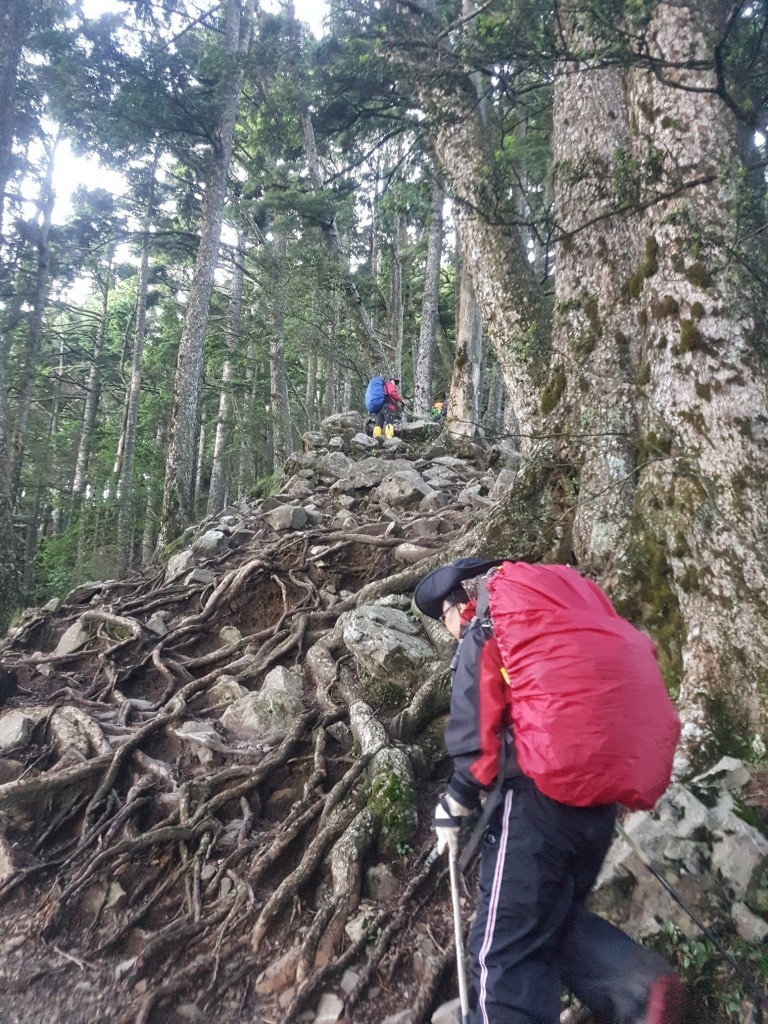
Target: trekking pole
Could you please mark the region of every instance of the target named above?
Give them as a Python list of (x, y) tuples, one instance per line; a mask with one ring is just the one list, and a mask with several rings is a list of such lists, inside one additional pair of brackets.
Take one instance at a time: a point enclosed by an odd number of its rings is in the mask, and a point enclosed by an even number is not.
[(449, 858), (450, 880), (454, 925), (460, 1007), (461, 1011), (461, 1024), (470, 1024), (468, 992), (464, 961), (464, 950), (459, 893), (457, 860), (453, 852), (449, 850)]

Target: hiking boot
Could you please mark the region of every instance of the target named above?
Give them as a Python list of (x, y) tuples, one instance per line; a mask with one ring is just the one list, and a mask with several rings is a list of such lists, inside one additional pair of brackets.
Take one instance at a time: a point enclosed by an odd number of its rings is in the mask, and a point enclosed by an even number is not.
[(375, 425), (373, 429), (373, 438), (380, 438), (382, 435), (382, 429), (380, 425)]
[(384, 429), (385, 436), (388, 440), (394, 438), (395, 431), (393, 424), (387, 424)]
[(637, 1020), (637, 1024), (683, 1024), (683, 1016), (685, 1000), (684, 990), (679, 978), (676, 974), (671, 973), (659, 976), (654, 983), (649, 996), (645, 1014)]

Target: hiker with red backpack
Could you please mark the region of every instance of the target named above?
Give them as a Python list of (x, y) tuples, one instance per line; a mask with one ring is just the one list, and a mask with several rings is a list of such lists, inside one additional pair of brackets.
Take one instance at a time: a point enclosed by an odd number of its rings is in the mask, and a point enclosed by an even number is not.
[(683, 1024), (683, 989), (671, 966), (584, 906), (610, 845), (619, 801), (632, 808), (651, 808), (668, 784), (680, 724), (659, 671), (653, 642), (618, 615), (603, 590), (568, 567), (464, 558), (429, 572), (418, 584), (413, 598), (420, 612), (441, 622), (459, 642), (452, 664), (451, 710), (444, 740), (454, 768), (433, 816), (439, 854), (447, 848), (452, 861), (458, 856), (460, 827), (479, 805), (481, 792), (489, 793), (481, 820), (486, 822), (479, 868), (480, 900), (470, 936), (477, 1024), (557, 1024), (562, 984), (591, 1010), (597, 1024)]
[(375, 414), (375, 424), (372, 435), (376, 438), (380, 438), (383, 434), (385, 438), (390, 439), (394, 437), (394, 419), (399, 416), (404, 403), (398, 389), (400, 380), (392, 377), (373, 376), (369, 382), (365, 394), (365, 403), (367, 411), (371, 414)]

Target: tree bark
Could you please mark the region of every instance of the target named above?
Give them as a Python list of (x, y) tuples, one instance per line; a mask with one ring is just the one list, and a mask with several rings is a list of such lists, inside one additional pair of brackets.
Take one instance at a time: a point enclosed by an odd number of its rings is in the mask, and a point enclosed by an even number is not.
[(14, 429), (10, 447), (10, 454), (12, 470), (11, 483), (12, 495), (17, 496), (20, 485), (24, 450), (37, 366), (37, 359), (42, 338), (44, 317), (47, 302), (50, 262), (50, 230), (55, 194), (53, 188), (54, 163), (57, 140), (50, 145), (45, 177), (41, 185), (39, 204), (39, 223), (33, 223), (35, 238), (34, 246), (36, 254), (33, 290), (30, 299), (31, 312), (28, 320), (21, 378), (19, 386)]
[(421, 317), (414, 385), (414, 415), (418, 418), (428, 417), (432, 403), (432, 384), (434, 352), (436, 340), (441, 258), (443, 235), (443, 213), (444, 195), (441, 187), (436, 183), (432, 189), (432, 201), (421, 312)]
[(130, 384), (127, 395), (121, 443), (122, 452), (118, 454), (119, 472), (118, 543), (123, 573), (129, 568), (133, 560), (133, 519), (134, 467), (139, 404), (143, 366), (143, 358), (146, 335), (146, 317), (151, 239), (150, 231), (154, 210), (156, 175), (159, 153), (156, 146), (149, 172), (146, 204), (142, 227), (142, 241), (137, 289), (135, 325)]
[[(632, 358), (630, 341), (636, 329), (635, 314), (623, 300), (623, 288), (638, 258), (633, 217), (614, 213), (620, 200), (615, 187), (631, 130), (622, 70), (596, 67), (565, 60), (556, 79), (553, 124), (553, 153), (556, 182), (556, 219), (560, 240), (556, 250), (553, 335), (559, 356), (552, 364), (542, 398), (543, 410), (548, 416), (546, 434), (568, 438), (559, 453), (561, 464), (571, 466), (580, 480), (572, 527), (572, 547), (578, 563), (605, 566), (626, 531), (633, 500), (637, 401), (637, 367)], [(588, 44), (566, 19), (560, 25), (563, 37), (572, 48)]]
[[(454, 366), (449, 392), (447, 427), (452, 437), (474, 437), (482, 432), (479, 405), (480, 397), (481, 369), (483, 365), (483, 332), (482, 315), (476, 299), (472, 277), (466, 256), (461, 257), (459, 306)], [(459, 248), (463, 253), (463, 235), (457, 230)]]
[(17, 76), (23, 45), (29, 29), (30, 12), (27, 0), (6, 0), (0, 11), (0, 230), (2, 230), (8, 185), (11, 175), (13, 159), (13, 143), (15, 131), (14, 119), (16, 108)]
[(101, 379), (101, 357), (106, 336), (107, 321), (112, 269), (112, 254), (111, 252), (98, 286), (101, 291), (101, 308), (90, 359), (81, 431), (72, 487), (74, 511), (80, 504), (87, 484), (90, 459), (100, 395)]
[[(443, 53), (440, 79), (427, 74), (431, 66), (428, 50), (415, 47), (408, 53), (406, 68), (421, 107), (429, 115), (432, 143), (447, 191), (453, 199), (457, 227), (463, 238), (463, 253), (470, 271), (485, 330), (504, 373), (505, 382), (521, 426), (523, 448), (528, 448), (540, 425), (540, 396), (546, 380), (544, 369), (549, 361), (550, 338), (542, 299), (518, 229), (507, 224), (500, 208), (504, 203), (508, 185), (493, 180), (494, 156), (488, 133), (479, 110), (474, 84), (459, 63)], [(403, 60), (403, 54), (393, 49), (393, 60)]]
[(285, 262), (286, 248), (284, 235), (274, 230), (275, 238), (275, 279), (272, 306), (272, 329), (269, 343), (270, 365), (270, 383), (273, 467), (282, 466), (292, 449), (292, 430), (285, 360)]
[(194, 519), (193, 494), (195, 459), (195, 440), (198, 426), (203, 366), (203, 354), (209, 307), (218, 255), (229, 164), (233, 146), (235, 124), (243, 76), (244, 61), (250, 46), (255, 0), (245, 0), (242, 8), (239, 0), (224, 0), (226, 48), (230, 61), (219, 120), (214, 138), (206, 185), (201, 234), (182, 336), (180, 342), (175, 377), (170, 439), (158, 544), (162, 546), (184, 529)]
[(635, 160), (648, 161), (642, 146), (652, 145), (657, 192), (667, 197), (645, 210), (640, 228), (646, 249), (629, 282), (629, 305), (637, 320), (639, 374), (647, 398), (641, 407), (638, 461), (640, 470), (633, 534), (622, 549), (621, 571), (642, 581), (641, 601), (654, 601), (676, 651), (683, 722), (683, 747), (691, 763), (706, 761), (716, 752), (764, 751), (768, 722), (768, 625), (764, 601), (768, 588), (768, 507), (764, 498), (768, 476), (768, 380), (765, 358), (765, 311), (749, 272), (755, 256), (740, 243), (741, 225), (750, 208), (741, 152), (742, 127), (727, 104), (715, 94), (716, 78), (712, 65), (712, 43), (723, 35), (725, 10), (714, 0), (695, 4), (660, 4), (653, 8), (648, 29), (652, 57), (678, 62), (703, 61), (705, 70), (680, 69), (664, 76), (633, 69), (627, 79), (632, 123), (643, 128), (635, 140)]
[(231, 386), (234, 375), (233, 357), (237, 351), (241, 317), (245, 247), (239, 235), (234, 255), (225, 341), (227, 353), (222, 372), (222, 385), (219, 402), (219, 409), (214, 446), (210, 486), (209, 490), (207, 511), (210, 516), (222, 510), (225, 504), (227, 492), (226, 456), (230, 435), (232, 405)]

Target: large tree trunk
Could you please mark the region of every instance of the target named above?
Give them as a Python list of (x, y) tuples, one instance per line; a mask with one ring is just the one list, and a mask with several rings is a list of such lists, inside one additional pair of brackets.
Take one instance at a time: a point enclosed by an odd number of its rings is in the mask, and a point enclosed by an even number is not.
[(245, 250), (242, 239), (238, 238), (238, 243), (234, 254), (225, 342), (227, 353), (222, 371), (222, 384), (219, 402), (219, 409), (214, 446), (207, 510), (209, 515), (219, 512), (224, 507), (227, 491), (226, 456), (230, 433), (232, 407), (231, 386), (234, 376), (233, 358), (238, 346), (242, 302)]
[(436, 340), (441, 258), (443, 234), (443, 213), (444, 195), (441, 187), (435, 183), (432, 190), (432, 202), (421, 312), (421, 320), (414, 383), (414, 416), (425, 419), (429, 414), (432, 402), (432, 383), (434, 351)]
[(659, 76), (641, 66), (624, 72), (564, 64), (555, 107), (556, 205), (565, 232), (558, 248), (554, 348), (562, 356), (561, 379), (555, 369), (544, 397), (554, 438), (542, 444), (538, 461), (527, 463), (524, 487), (516, 487), (465, 544), (528, 558), (572, 558), (603, 575), (624, 614), (646, 626), (658, 640), (664, 673), (678, 698), (684, 724), (679, 769), (705, 764), (717, 753), (763, 752), (768, 720), (766, 593), (768, 589), (768, 514), (764, 494), (768, 471), (768, 410), (764, 310), (754, 308), (749, 254), (739, 250), (739, 229), (749, 207), (740, 155), (741, 129), (728, 105), (717, 96), (711, 49), (723, 29), (715, 1), (699, 6), (656, 4), (647, 30), (654, 58), (676, 70)]
[[(473, 282), (466, 257), (461, 257), (459, 307), (454, 366), (449, 392), (447, 424), (451, 437), (473, 437), (481, 433), (479, 408), (480, 372), (483, 365), (483, 332), (482, 315), (476, 299)], [(457, 231), (460, 249), (463, 254), (463, 235)]]
[[(639, 256), (629, 217), (615, 214), (618, 198), (615, 187), (629, 139), (629, 120), (622, 71), (614, 68), (594, 69), (574, 61), (565, 61), (556, 80), (553, 126), (553, 151), (556, 181), (556, 220), (561, 239), (556, 251), (553, 345), (558, 354), (542, 396), (543, 412), (549, 416), (547, 434), (567, 438), (559, 454), (569, 473), (579, 475), (578, 500), (574, 511), (571, 544), (578, 563), (604, 566), (626, 532), (633, 501), (637, 404), (637, 366), (631, 358), (631, 339), (636, 330), (636, 317), (623, 300), (625, 284)], [(574, 46), (585, 43), (566, 21), (560, 25), (563, 38)]]
[[(666, 77), (632, 70), (628, 78), (631, 120), (637, 128), (634, 157), (647, 163), (650, 144), (658, 192), (669, 197), (647, 208), (640, 224), (645, 250), (628, 282), (628, 304), (636, 320), (638, 375), (648, 400), (642, 406), (638, 459), (640, 471), (633, 531), (622, 551), (621, 569), (642, 580), (641, 602), (655, 607), (671, 644), (677, 646), (685, 749), (691, 757), (708, 758), (711, 740), (729, 752), (743, 753), (757, 733), (756, 749), (761, 752), (768, 727), (768, 623), (764, 610), (768, 587), (768, 507), (765, 496), (768, 473), (768, 381), (765, 354), (765, 309), (750, 300), (757, 291), (750, 276), (751, 253), (739, 252), (741, 224), (752, 216), (740, 153), (743, 130), (727, 104), (713, 93), (717, 85), (714, 70), (680, 70)], [(653, 56), (681, 63), (712, 59), (712, 45), (724, 32), (724, 5), (706, 0), (695, 5), (661, 4), (653, 8), (648, 33)]]
[(225, 17), (226, 47), (230, 62), (219, 121), (214, 138), (206, 185), (201, 234), (182, 336), (180, 342), (176, 369), (170, 440), (158, 545), (163, 545), (183, 530), (194, 519), (193, 496), (195, 461), (195, 441), (198, 425), (203, 366), (203, 354), (209, 307), (218, 255), (229, 164), (233, 146), (235, 124), (243, 75), (243, 66), (250, 44), (255, 1), (225, 0)]
[[(432, 48), (425, 38), (423, 50), (417, 44), (422, 31), (429, 37), (437, 26), (428, 18), (418, 19), (410, 16), (407, 26), (414, 40), (405, 59), (402, 49), (392, 48), (392, 60), (406, 60), (406, 73), (410, 76), (418, 101), (430, 118), (432, 143), (449, 194), (454, 201), (456, 225), (462, 237), (462, 253), (468, 263), (485, 330), (503, 371), (506, 385), (520, 424), (523, 448), (527, 448), (540, 423), (540, 402), (549, 360), (549, 331), (542, 297), (518, 229), (506, 221), (511, 211), (505, 209), (510, 183), (495, 179), (493, 146), (479, 107), (476, 89), (460, 58), (441, 50), (441, 76), (438, 83), (432, 72)], [(406, 25), (400, 21), (398, 31), (403, 31)], [(393, 25), (397, 14), (392, 11)]]

